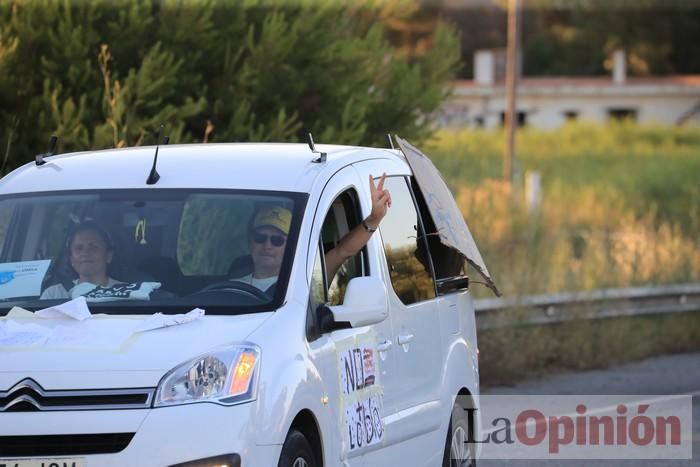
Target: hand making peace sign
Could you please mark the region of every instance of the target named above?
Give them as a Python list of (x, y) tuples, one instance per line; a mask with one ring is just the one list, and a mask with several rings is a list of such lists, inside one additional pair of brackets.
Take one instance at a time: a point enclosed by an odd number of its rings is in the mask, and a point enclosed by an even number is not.
[(386, 173), (383, 173), (377, 185), (375, 185), (374, 179), (370, 173), (369, 177), (370, 189), (372, 205), (372, 209), (370, 215), (367, 220), (367, 223), (370, 228), (376, 228), (386, 214), (389, 207), (391, 207), (391, 196), (388, 190), (384, 189), (384, 184), (386, 177)]

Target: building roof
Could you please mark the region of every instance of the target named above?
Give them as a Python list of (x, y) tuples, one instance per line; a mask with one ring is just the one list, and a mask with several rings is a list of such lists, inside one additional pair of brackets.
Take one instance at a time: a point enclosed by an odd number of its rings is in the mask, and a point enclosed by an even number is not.
[[(670, 76), (642, 77), (627, 77), (623, 83), (615, 83), (612, 78), (607, 76), (575, 77), (566, 76), (552, 77), (521, 77), (518, 81), (519, 94), (568, 94), (575, 95), (598, 94), (639, 95), (678, 94), (700, 95), (700, 75), (672, 75)], [(453, 84), (456, 97), (460, 96), (501, 94), (505, 92), (505, 82), (500, 80), (491, 85), (478, 84), (472, 80), (454, 80)]]
[[(612, 86), (665, 85), (700, 86), (700, 75), (672, 75), (664, 76), (627, 77), (623, 84), (615, 84), (610, 76), (590, 76), (586, 77), (576, 76), (563, 76), (521, 77), (518, 82), (521, 86), (569, 86), (573, 85), (596, 86)], [(455, 86), (484, 86), (477, 84), (472, 80), (454, 80)], [(497, 87), (505, 85), (505, 81), (501, 80), (496, 83)]]

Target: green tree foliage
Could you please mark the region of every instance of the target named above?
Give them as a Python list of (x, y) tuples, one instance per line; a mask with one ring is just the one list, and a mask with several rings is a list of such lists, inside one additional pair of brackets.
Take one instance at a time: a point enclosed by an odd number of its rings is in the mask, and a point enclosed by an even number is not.
[(43, 151), (51, 133), (59, 136), (59, 151), (152, 144), (161, 124), (173, 142), (222, 141), (298, 141), (310, 130), (318, 141), (353, 144), (384, 144), (385, 133), (392, 131), (420, 140), (430, 134), (429, 120), (448, 92), (446, 84), (454, 75), (460, 56), (456, 32), (444, 24), (435, 31), (431, 49), (421, 57), (402, 57), (391, 48), (381, 16), (387, 8), (375, 2), (297, 2), (145, 0), (0, 0), (0, 147), (4, 153), (10, 144), (8, 168), (17, 166)]
[[(521, 40), (524, 57), (523, 63), (525, 75), (602, 75), (610, 72), (611, 64), (609, 58), (614, 49), (620, 47), (626, 49), (629, 73), (633, 75), (694, 74), (700, 73), (700, 3), (695, 0), (521, 0)], [(507, 36), (506, 0), (495, 0), (491, 3), (467, 1), (443, 8), (442, 14), (451, 18), (460, 30), (463, 55), (463, 67), (458, 73), (460, 77), (471, 78), (473, 74), (473, 52), (478, 49), (506, 47)]]
[(634, 75), (666, 74), (699, 71), (698, 62), (692, 63), (674, 58), (674, 52), (680, 57), (685, 52), (695, 50), (690, 56), (697, 55), (697, 45), (691, 41), (684, 43), (676, 43), (676, 38), (700, 28), (700, 9), (676, 8), (664, 1), (651, 0), (646, 2), (617, 1), (608, 4), (598, 3), (574, 3), (567, 9), (532, 10), (528, 13), (529, 27), (525, 37), (525, 72), (531, 74), (585, 74), (606, 74), (612, 69), (611, 54), (617, 47), (626, 50), (628, 71)]

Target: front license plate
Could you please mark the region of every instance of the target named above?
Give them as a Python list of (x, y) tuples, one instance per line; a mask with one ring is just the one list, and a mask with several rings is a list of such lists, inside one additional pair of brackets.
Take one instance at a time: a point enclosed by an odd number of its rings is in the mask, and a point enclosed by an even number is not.
[(27, 459), (5, 460), (0, 459), (0, 467), (85, 467), (84, 459), (80, 458), (47, 458), (45, 459)]

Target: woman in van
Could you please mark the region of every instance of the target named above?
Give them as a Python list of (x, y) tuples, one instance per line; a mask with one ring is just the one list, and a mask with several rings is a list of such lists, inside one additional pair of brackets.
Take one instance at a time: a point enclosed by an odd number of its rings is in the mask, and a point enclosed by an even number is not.
[(71, 267), (78, 277), (67, 284), (57, 284), (49, 286), (41, 295), (40, 299), (65, 299), (72, 298), (71, 291), (80, 284), (88, 283), (94, 286), (111, 287), (121, 282), (108, 276), (108, 267), (113, 257), (113, 247), (108, 233), (93, 221), (86, 221), (75, 226), (68, 238), (66, 244)]

